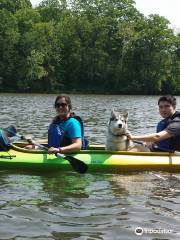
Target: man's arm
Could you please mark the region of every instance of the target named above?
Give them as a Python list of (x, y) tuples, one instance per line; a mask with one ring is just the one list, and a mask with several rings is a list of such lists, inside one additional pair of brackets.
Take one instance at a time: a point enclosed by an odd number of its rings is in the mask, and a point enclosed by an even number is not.
[(156, 133), (141, 135), (133, 135), (130, 133), (127, 134), (127, 137), (132, 140), (139, 140), (149, 142), (157, 142), (162, 140), (167, 139), (171, 137), (171, 134), (169, 133), (165, 130), (162, 131), (158, 133)]

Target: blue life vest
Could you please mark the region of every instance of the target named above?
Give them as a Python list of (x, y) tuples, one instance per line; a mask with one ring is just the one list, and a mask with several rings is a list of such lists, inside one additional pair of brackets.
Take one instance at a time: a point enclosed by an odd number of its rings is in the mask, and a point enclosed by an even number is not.
[[(48, 147), (57, 147), (61, 146), (64, 141), (65, 144), (63, 145), (70, 145), (72, 143), (70, 139), (65, 138), (63, 129), (61, 129), (58, 122), (54, 122), (56, 123), (51, 123), (49, 127), (48, 134)], [(82, 145), (82, 149), (86, 149), (88, 145), (88, 142), (84, 135), (84, 127), (82, 119), (78, 116), (76, 116), (73, 112), (70, 117), (72, 117), (79, 121), (81, 128), (81, 133)]]
[[(165, 139), (160, 141), (156, 144), (160, 150), (166, 150), (170, 149), (170, 139)], [(168, 122), (167, 119), (165, 119), (161, 120), (157, 125), (156, 133), (157, 131), (157, 133), (162, 131), (168, 126)]]
[(84, 125), (82, 120), (81, 117), (80, 117), (76, 115), (74, 114), (76, 113), (71, 113), (71, 117), (73, 117), (77, 120), (79, 121), (81, 128), (81, 133), (82, 137), (81, 135), (82, 143), (82, 149), (87, 149), (89, 143), (84, 134)]
[[(174, 150), (174, 146), (176, 145), (174, 141), (178, 140), (176, 139), (170, 138), (168, 139), (162, 140), (160, 141), (156, 144), (159, 149), (163, 151), (172, 150)], [(157, 127), (157, 132), (163, 131), (170, 123), (174, 118), (179, 117), (180, 119), (180, 114), (177, 110), (171, 117), (171, 118), (161, 120), (158, 124)]]
[(63, 133), (58, 124), (52, 123), (51, 123), (48, 130), (48, 147), (54, 147), (58, 148), (60, 145), (62, 141), (63, 137)]

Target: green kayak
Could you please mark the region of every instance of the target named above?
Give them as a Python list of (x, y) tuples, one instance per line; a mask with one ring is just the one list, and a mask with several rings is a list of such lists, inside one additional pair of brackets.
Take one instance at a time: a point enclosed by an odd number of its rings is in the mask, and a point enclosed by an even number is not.
[[(117, 152), (106, 151), (102, 145), (90, 145), (89, 150), (83, 150), (79, 152), (70, 154), (71, 157), (84, 163), (88, 166), (87, 172), (101, 172), (114, 173), (134, 171), (146, 171), (157, 170), (173, 172), (180, 172), (180, 154), (176, 153), (140, 152), (135, 152), (115, 151)], [(41, 150), (29, 150), (25, 149), (19, 144), (13, 144), (11, 149), (8, 151), (0, 151), (0, 165), (1, 169), (15, 169), (19, 170), (23, 169), (48, 171), (51, 170), (64, 170), (62, 171), (70, 170), (74, 170), (72, 166), (69, 161), (62, 157), (47, 154), (47, 151)]]

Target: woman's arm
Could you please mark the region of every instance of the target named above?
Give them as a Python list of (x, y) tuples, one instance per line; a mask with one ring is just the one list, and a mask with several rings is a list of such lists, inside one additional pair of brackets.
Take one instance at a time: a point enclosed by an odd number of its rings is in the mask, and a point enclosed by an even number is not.
[(62, 150), (59, 152), (63, 153), (70, 152), (80, 151), (82, 146), (82, 142), (81, 138), (75, 138), (73, 139), (72, 140), (72, 144), (71, 144), (67, 146), (61, 147), (60, 149)]
[(82, 142), (81, 138), (75, 138), (73, 139), (72, 140), (72, 144), (70, 144), (70, 145), (58, 148), (56, 148), (52, 147), (48, 149), (48, 153), (50, 154), (57, 153), (66, 153), (80, 151), (82, 146)]

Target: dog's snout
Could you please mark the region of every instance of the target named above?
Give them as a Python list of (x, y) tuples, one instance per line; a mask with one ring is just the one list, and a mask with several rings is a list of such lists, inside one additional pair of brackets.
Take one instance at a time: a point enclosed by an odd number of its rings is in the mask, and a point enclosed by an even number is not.
[(122, 124), (118, 124), (118, 127), (121, 128), (122, 128)]

